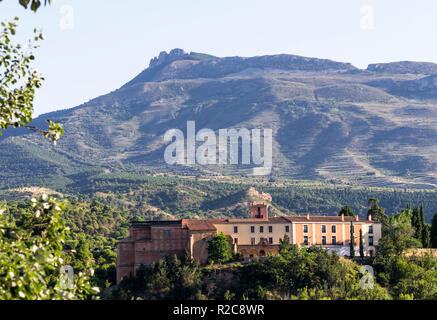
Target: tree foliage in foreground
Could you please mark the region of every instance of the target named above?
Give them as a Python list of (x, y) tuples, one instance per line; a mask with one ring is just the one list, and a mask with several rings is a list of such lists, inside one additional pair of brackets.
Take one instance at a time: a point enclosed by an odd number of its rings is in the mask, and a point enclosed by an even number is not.
[[(64, 263), (73, 267), (75, 274), (82, 272), (86, 272), (91, 268), (95, 269), (94, 275), (90, 279), (93, 286), (96, 286), (103, 290), (116, 283), (116, 272), (115, 268), (116, 258), (116, 245), (117, 241), (128, 236), (128, 230), (129, 220), (125, 213), (115, 210), (111, 206), (103, 204), (95, 200), (91, 201), (79, 200), (74, 196), (65, 202), (60, 215), (60, 219), (65, 222), (65, 225), (69, 230), (65, 237), (63, 248), (66, 254), (64, 258)], [(11, 201), (3, 204), (4, 214), (16, 221), (29, 214), (33, 209), (28, 202), (20, 201)]]
[[(41, 0), (18, 0), (18, 3), (23, 7), (26, 9), (30, 8), (31, 10), (36, 12), (41, 6), (42, 2)], [(44, 5), (47, 5), (52, 3), (54, 1), (50, 0), (44, 0)], [(3, 1), (1, 0), (0, 0), (1, 3)]]
[(63, 134), (63, 129), (60, 123), (47, 120), (49, 124), (48, 130), (43, 130), (31, 125), (33, 112), (33, 103), (36, 89), (40, 88), (42, 83), (43, 79), (32, 65), (32, 63), (35, 57), (31, 51), (38, 47), (37, 42), (43, 39), (43, 35), (34, 28), (34, 37), (31, 42), (30, 40), (26, 50), (22, 45), (13, 43), (13, 37), (16, 33), (18, 17), (12, 22), (2, 22), (0, 34), (0, 135), (4, 129), (11, 127), (23, 127), (41, 134), (55, 143)]

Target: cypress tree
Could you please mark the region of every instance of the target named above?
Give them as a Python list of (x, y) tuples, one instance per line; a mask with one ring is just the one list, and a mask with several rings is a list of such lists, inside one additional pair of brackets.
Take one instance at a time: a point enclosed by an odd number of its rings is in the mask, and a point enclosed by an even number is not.
[(415, 207), (412, 212), (411, 221), (411, 223), (415, 231), (415, 233), (414, 237), (419, 240), (422, 241), (422, 226), (420, 216), (420, 212), (418, 207)]
[(368, 204), (370, 207), (370, 208), (367, 213), (367, 216), (371, 215), (372, 216), (372, 220), (382, 222), (389, 218), (388, 217), (385, 213), (385, 209), (379, 206), (379, 202), (378, 199), (374, 198), (370, 198), (372, 199), (368, 199)]
[(431, 246), (431, 229), (429, 225), (427, 224), (425, 224), (423, 230), (423, 236), (422, 240), (423, 248), (430, 248)]
[(340, 216), (343, 214), (345, 216), (355, 216), (355, 215), (352, 210), (351, 210), (349, 206), (344, 206), (346, 207), (343, 207), (339, 213), (339, 217)]
[(431, 232), (430, 227), (427, 223), (425, 223), (423, 206), (421, 203), (420, 209), (420, 213), (419, 217), (420, 217), (421, 230), (422, 232), (420, 241), (421, 239), (423, 247), (424, 248), (428, 248), (431, 246), (430, 241)]
[(355, 258), (355, 245), (354, 228), (353, 223), (351, 220), (350, 231), (350, 258), (353, 259)]
[(361, 259), (364, 259), (364, 249), (363, 238), (362, 229), (360, 229), (360, 246), (359, 248)]
[(437, 248), (437, 213), (435, 213), (433, 217), (432, 222), (430, 233), (430, 237), (432, 248)]

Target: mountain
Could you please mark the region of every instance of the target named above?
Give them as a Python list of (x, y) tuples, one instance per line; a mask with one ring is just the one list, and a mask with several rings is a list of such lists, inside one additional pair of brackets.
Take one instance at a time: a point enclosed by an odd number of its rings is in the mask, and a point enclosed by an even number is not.
[(437, 64), (433, 63), (425, 62), (402, 61), (400, 62), (383, 63), (371, 64), (369, 65), (366, 70), (371, 72), (393, 74), (407, 74), (430, 75), (437, 74)]
[(197, 130), (208, 128), (215, 130), (234, 128), (271, 128), (273, 132), (273, 165), (271, 176), (367, 186), (435, 189), (437, 181), (437, 65), (432, 63), (402, 62), (369, 65), (364, 71), (348, 63), (285, 54), (253, 57), (218, 57), (211, 55), (174, 49), (168, 53), (163, 51), (136, 77), (118, 89), (74, 108), (45, 114), (34, 120), (34, 125), (44, 127), (46, 119), (63, 122), (65, 134), (56, 147), (40, 136), (22, 129), (7, 129), (0, 138), (0, 188), (35, 186), (55, 188), (79, 187), (84, 178), (100, 173), (169, 173), (181, 175), (244, 175), (252, 173), (250, 165), (167, 165), (164, 161), (164, 151), (167, 145), (162, 136), (169, 129), (176, 128), (186, 133), (187, 121), (195, 120)]

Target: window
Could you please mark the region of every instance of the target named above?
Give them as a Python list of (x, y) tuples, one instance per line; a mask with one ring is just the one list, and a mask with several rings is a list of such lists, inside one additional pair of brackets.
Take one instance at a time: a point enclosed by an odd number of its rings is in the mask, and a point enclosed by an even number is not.
[(259, 227), (259, 232), (262, 233), (264, 232), (264, 227), (262, 226)]
[(336, 236), (332, 236), (332, 245), (336, 245), (337, 244), (336, 241)]
[(250, 241), (251, 241), (251, 245), (254, 245), (255, 243), (255, 238), (251, 238)]
[(258, 218), (262, 217), (261, 216), (261, 208), (259, 207), (257, 208), (258, 212), (257, 211), (258, 215)]
[(374, 244), (373, 236), (369, 236), (368, 239), (369, 246), (373, 246)]
[(269, 244), (273, 244), (273, 238), (271, 237), (268, 238)]
[(373, 225), (370, 225), (368, 231), (369, 234), (373, 234)]
[(308, 236), (304, 236), (304, 245), (308, 245)]
[(321, 227), (321, 231), (322, 233), (326, 233), (326, 225), (322, 225)]
[(250, 229), (251, 233), (255, 233), (255, 226), (251, 226)]
[(285, 232), (288, 233), (290, 232), (290, 229), (288, 225), (286, 226), (285, 227)]
[(238, 233), (238, 226), (234, 226), (234, 233)]
[(273, 232), (273, 226), (268, 226), (268, 232), (271, 233)]
[(165, 237), (168, 238), (170, 237), (170, 230), (165, 230)]
[(322, 236), (322, 245), (326, 245), (326, 236)]
[(331, 231), (332, 233), (336, 233), (336, 225), (332, 225), (331, 227)]
[(308, 233), (308, 225), (303, 225), (303, 231), (304, 233)]
[(238, 238), (234, 238), (234, 243), (237, 244), (238, 244)]

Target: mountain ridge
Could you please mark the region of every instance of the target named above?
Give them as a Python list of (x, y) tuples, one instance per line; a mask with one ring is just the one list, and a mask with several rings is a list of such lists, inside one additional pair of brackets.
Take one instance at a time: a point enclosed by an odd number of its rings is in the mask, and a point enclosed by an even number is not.
[(151, 59), (149, 67), (118, 89), (73, 108), (52, 112), (34, 119), (35, 126), (44, 127), (46, 118), (64, 123), (65, 135), (56, 147), (34, 134), (21, 129), (8, 129), (0, 139), (0, 147), (5, 151), (0, 156), (0, 188), (14, 187), (56, 181), (62, 185), (77, 184), (81, 176), (93, 171), (126, 172), (168, 172), (182, 174), (223, 175), (247, 175), (251, 166), (171, 166), (164, 163), (163, 154), (166, 145), (162, 136), (170, 128), (186, 130), (186, 121), (195, 120), (197, 129), (210, 128), (216, 131), (223, 128), (251, 128), (269, 127), (273, 129), (274, 166), (272, 176), (296, 179), (321, 180), (370, 186), (421, 188), (437, 188), (437, 182), (435, 153), (437, 149), (437, 84), (434, 74), (435, 63), (391, 63), (359, 69), (348, 63), (285, 54), (253, 57), (220, 57), (174, 49)]

